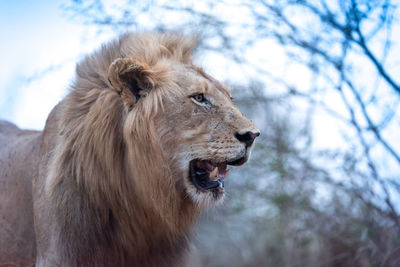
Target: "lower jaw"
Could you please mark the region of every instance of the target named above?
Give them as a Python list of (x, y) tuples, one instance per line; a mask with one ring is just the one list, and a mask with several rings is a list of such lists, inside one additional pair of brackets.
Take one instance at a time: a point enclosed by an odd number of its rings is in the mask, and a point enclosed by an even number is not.
[(214, 199), (217, 200), (221, 199), (224, 195), (224, 189), (222, 188), (215, 188), (217, 189), (212, 189), (211, 192)]
[[(199, 174), (195, 172), (199, 170), (195, 163), (199, 160), (192, 160), (189, 164), (189, 178), (188, 176), (189, 188), (190, 194), (195, 201), (196, 202), (212, 202), (208, 204), (214, 205), (212, 204), (217, 203), (224, 197), (224, 188), (221, 186), (222, 180), (219, 185), (215, 180), (210, 183), (206, 182), (202, 184), (202, 179), (207, 181), (210, 177), (202, 178), (202, 175), (207, 175), (207, 173)], [(226, 165), (230, 165), (237, 166), (243, 165), (247, 160), (247, 156), (241, 157), (226, 163)]]
[(225, 193), (223, 188), (218, 188), (212, 189), (205, 191), (201, 191), (193, 186), (191, 185), (187, 192), (189, 194), (190, 198), (193, 202), (200, 210), (200, 211), (206, 209), (214, 207), (223, 202), (224, 196), (225, 198)]
[(187, 195), (188, 194), (194, 203), (201, 209), (206, 209), (214, 206), (221, 202), (223, 200), (225, 193), (225, 191), (223, 187), (217, 187), (208, 189), (204, 189), (195, 185), (192, 180), (190, 176), (185, 179), (187, 179), (186, 190), (185, 190)]
[(217, 187), (209, 189), (205, 189), (201, 188), (198, 187), (193, 184), (190, 178), (188, 179), (189, 186), (188, 184), (189, 187), (187, 191), (191, 195), (197, 200), (201, 199), (205, 201), (210, 201), (217, 202), (224, 197), (225, 193), (224, 187)]

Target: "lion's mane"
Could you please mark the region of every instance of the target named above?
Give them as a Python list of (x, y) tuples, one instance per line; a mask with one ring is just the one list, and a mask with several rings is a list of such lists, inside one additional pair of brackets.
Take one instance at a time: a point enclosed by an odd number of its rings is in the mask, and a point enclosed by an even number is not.
[[(58, 243), (63, 261), (70, 265), (87, 266), (100, 263), (105, 265), (166, 266), (177, 264), (187, 246), (187, 232), (197, 217), (198, 211), (189, 200), (185, 202), (177, 195), (171, 169), (167, 166), (155, 133), (154, 118), (159, 112), (165, 112), (162, 103), (163, 94), (175, 93), (173, 85), (165, 86), (168, 82), (168, 72), (161, 58), (170, 58), (188, 64), (191, 60), (191, 55), (196, 42), (178, 35), (126, 34), (117, 40), (102, 47), (99, 51), (87, 57), (76, 68), (77, 76), (67, 97), (59, 104), (57, 126), (58, 134), (48, 169), (45, 190), (49, 197), (58, 235)], [(156, 91), (143, 98), (143, 104), (128, 112), (116, 90), (113, 89), (108, 78), (109, 67), (115, 58), (133, 57), (153, 67), (153, 77), (157, 83)]]

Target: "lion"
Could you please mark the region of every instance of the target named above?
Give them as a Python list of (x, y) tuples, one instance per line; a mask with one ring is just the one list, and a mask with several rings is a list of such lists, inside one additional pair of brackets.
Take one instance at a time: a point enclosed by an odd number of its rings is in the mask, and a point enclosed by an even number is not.
[(185, 266), (187, 260), (191, 231), (201, 212), (222, 202), (225, 193), (224, 180), (229, 172), (227, 165), (239, 166), (247, 161), (255, 139), (260, 133), (254, 124), (242, 115), (233, 102), (230, 90), (192, 62), (192, 53), (196, 47), (196, 39), (173, 33), (126, 33), (85, 58), (76, 66), (76, 77), (67, 96), (51, 111), (43, 131), (24, 131), (7, 122), (0, 122), (0, 183), (1, 187), (0, 210), (0, 265), (25, 266)]

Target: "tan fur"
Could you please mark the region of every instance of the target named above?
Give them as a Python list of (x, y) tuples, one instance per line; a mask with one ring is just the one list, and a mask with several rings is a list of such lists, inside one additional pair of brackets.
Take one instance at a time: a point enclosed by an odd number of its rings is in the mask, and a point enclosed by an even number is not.
[[(235, 133), (258, 132), (252, 123), (242, 116), (231, 100), (227, 89), (191, 62), (191, 54), (196, 42), (192, 39), (173, 34), (126, 34), (83, 60), (77, 67), (77, 76), (70, 93), (50, 114), (41, 137), (41, 148), (28, 160), (38, 168), (33, 183), (33, 199), (37, 253), (35, 263), (40, 266), (182, 266), (184, 262), (190, 230), (202, 210), (222, 201), (223, 193), (217, 195), (196, 189), (188, 177), (190, 160), (195, 159), (215, 160), (216, 162), (231, 161), (240, 157), (248, 158), (249, 150), (235, 137)], [(197, 104), (190, 96), (197, 93), (204, 93), (210, 101), (210, 105)], [(6, 254), (0, 254), (0, 264), (8, 261)]]

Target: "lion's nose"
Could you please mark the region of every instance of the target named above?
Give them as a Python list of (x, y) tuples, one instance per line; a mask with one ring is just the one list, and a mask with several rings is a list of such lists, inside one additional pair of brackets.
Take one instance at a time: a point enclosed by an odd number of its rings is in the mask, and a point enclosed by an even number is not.
[(248, 147), (252, 145), (256, 137), (257, 137), (261, 134), (260, 133), (259, 131), (248, 131), (244, 133), (235, 132), (235, 136), (239, 141), (243, 143)]

